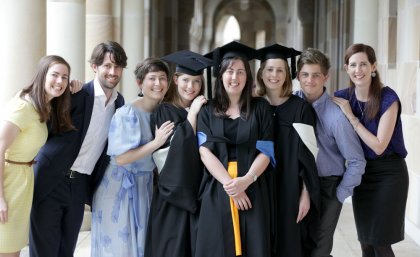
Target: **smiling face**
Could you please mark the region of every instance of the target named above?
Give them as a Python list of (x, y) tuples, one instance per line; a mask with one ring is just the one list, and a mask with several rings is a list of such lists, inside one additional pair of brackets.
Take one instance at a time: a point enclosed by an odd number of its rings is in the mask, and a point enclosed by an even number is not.
[(323, 93), (323, 89), (324, 85), (328, 78), (328, 74), (324, 75), (321, 69), (321, 66), (317, 64), (304, 64), (300, 70), (298, 75), (298, 79), (300, 83), (302, 91), (304, 92), (305, 97), (307, 101), (312, 102), (316, 100), (321, 97)]
[(106, 53), (102, 64), (100, 65), (92, 64), (92, 67), (96, 74), (96, 77), (105, 93), (110, 92), (117, 86), (120, 81), (122, 75), (123, 69), (123, 67), (116, 64), (110, 53)]
[(138, 82), (141, 88), (143, 95), (143, 97), (148, 98), (151, 100), (157, 101), (161, 101), (165, 95), (168, 89), (168, 81), (167, 74), (163, 71), (155, 71), (153, 72), (148, 72), (145, 77), (143, 81), (141, 83), (138, 79)]
[(59, 63), (56, 63), (51, 65), (48, 70), (45, 78), (45, 82), (44, 87), (48, 101), (55, 97), (58, 97), (62, 95), (66, 89), (69, 83), (69, 71), (67, 66), (63, 64)]
[(350, 56), (348, 63), (345, 66), (346, 71), (349, 76), (351, 80), (356, 86), (363, 87), (367, 87), (371, 84), (372, 78), (371, 76), (372, 72), (376, 71), (376, 63), (372, 64), (369, 62), (367, 54), (364, 52), (359, 52)]
[(247, 78), (245, 67), (243, 61), (238, 59), (233, 59), (230, 65), (222, 75), (222, 79), (224, 88), (229, 98), (234, 97), (240, 97), (241, 94), (245, 86)]
[(178, 76), (174, 75), (174, 81), (177, 86), (177, 90), (179, 97), (179, 99), (184, 108), (189, 107), (197, 95), (199, 95), (202, 87), (203, 82), (202, 77), (201, 75), (192, 76), (192, 75), (185, 74), (181, 74)]
[(261, 77), (265, 86), (267, 91), (278, 92), (280, 92), (282, 87), (284, 84), (286, 80), (287, 74), (287, 63), (282, 59), (268, 59), (266, 62), (264, 69), (263, 69)]

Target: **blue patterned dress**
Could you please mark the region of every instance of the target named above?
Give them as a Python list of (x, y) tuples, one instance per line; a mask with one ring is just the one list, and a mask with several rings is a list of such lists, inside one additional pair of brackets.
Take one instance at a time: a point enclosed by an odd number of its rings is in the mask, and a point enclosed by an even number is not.
[(144, 256), (145, 237), (150, 206), (152, 195), (154, 163), (151, 154), (130, 164), (122, 166), (116, 164), (115, 157), (131, 149), (136, 148), (149, 142), (153, 139), (150, 127), (150, 113), (141, 110), (129, 104), (118, 109), (111, 122), (108, 140), (108, 149), (107, 154), (111, 156), (111, 161), (93, 198), (92, 213), (91, 257), (122, 256), (140, 257)]

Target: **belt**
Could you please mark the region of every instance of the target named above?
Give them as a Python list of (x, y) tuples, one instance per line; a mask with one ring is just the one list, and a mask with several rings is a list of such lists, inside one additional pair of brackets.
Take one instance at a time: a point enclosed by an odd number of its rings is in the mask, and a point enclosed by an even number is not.
[(342, 179), (343, 178), (342, 176), (333, 175), (329, 176), (319, 177), (319, 180), (324, 181), (338, 181)]
[(6, 159), (5, 158), (5, 162), (12, 164), (21, 165), (26, 165), (30, 167), (35, 164), (38, 162), (34, 160), (32, 160), (28, 162), (22, 162), (14, 161)]
[(84, 175), (86, 175), (73, 170), (68, 170), (68, 171), (64, 173), (64, 176), (71, 179), (78, 178)]

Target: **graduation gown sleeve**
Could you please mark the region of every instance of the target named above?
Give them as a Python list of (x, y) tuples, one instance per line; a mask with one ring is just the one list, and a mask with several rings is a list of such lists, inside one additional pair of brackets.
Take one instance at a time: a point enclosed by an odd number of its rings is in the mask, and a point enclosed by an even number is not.
[(197, 208), (197, 193), (202, 174), (202, 168), (199, 155), (196, 136), (192, 127), (187, 118), (187, 111), (174, 105), (165, 103), (158, 107), (153, 116), (154, 123), (159, 127), (165, 122), (169, 120), (174, 122), (176, 126), (172, 138), (162, 147), (169, 146), (168, 154), (158, 179), (158, 189), (159, 193), (164, 200), (178, 207), (191, 212), (195, 212)]
[[(200, 217), (199, 215), (196, 249), (196, 256), (204, 257), (217, 256), (235, 256), (234, 238), (229, 197), (223, 189), (223, 185), (214, 178), (207, 169), (204, 169), (199, 195), (201, 202)], [(234, 143), (236, 147), (238, 170), (238, 176), (244, 176), (247, 172), (258, 154), (263, 153), (271, 159), (273, 134), (272, 127), (272, 112), (267, 102), (260, 98), (252, 98), (251, 109), (248, 118), (239, 118), (235, 141), (229, 143)], [(239, 212), (239, 216), (242, 250), (242, 257), (263, 256), (269, 256), (270, 248), (270, 221), (269, 204), (270, 200), (266, 172), (247, 188), (246, 193), (252, 204), (252, 208), (248, 210)], [(197, 134), (200, 147), (206, 147), (215, 155), (226, 168), (229, 160), (227, 143), (231, 140), (225, 138), (223, 118), (214, 115), (212, 102), (202, 108), (199, 114), (197, 124)], [(264, 147), (260, 147), (262, 142)]]

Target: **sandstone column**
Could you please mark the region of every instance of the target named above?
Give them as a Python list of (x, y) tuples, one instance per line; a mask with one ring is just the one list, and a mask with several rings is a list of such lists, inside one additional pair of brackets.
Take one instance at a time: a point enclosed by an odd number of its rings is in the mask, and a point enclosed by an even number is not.
[(45, 26), (46, 18), (46, 6), (45, 1), (23, 0), (16, 1), (14, 0), (6, 0), (2, 2), (2, 13), (0, 16), (0, 31), (2, 31), (2, 40), (0, 40), (0, 76), (1, 80), (0, 87), (0, 114), (8, 100), (24, 87), (28, 85), (33, 76), (40, 58), (45, 55), (46, 30)]
[(145, 59), (144, 53), (145, 37), (144, 38), (145, 30), (145, 22), (144, 9), (145, 5), (144, 0), (126, 0), (122, 1), (121, 12), (121, 43), (125, 50), (128, 57), (127, 68), (124, 72), (124, 75), (122, 79), (122, 89), (121, 91), (125, 98), (126, 102), (133, 100), (139, 92), (139, 90), (135, 82), (135, 77), (133, 72), (137, 63)]
[(85, 0), (47, 0), (47, 54), (53, 54), (60, 55), (68, 61), (71, 67), (71, 78), (83, 79), (85, 75), (85, 67), (86, 63), (85, 54)]
[(86, 63), (85, 70), (85, 79), (88, 81), (94, 78), (94, 73), (90, 66), (90, 63), (87, 62), (90, 58), (93, 48), (98, 44), (102, 42), (110, 40), (119, 42), (114, 39), (113, 14), (112, 16), (112, 0), (86, 0), (86, 38), (85, 49), (86, 53), (85, 62)]

